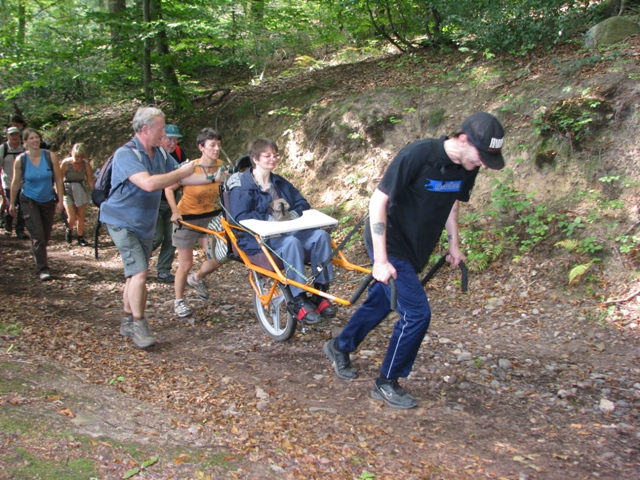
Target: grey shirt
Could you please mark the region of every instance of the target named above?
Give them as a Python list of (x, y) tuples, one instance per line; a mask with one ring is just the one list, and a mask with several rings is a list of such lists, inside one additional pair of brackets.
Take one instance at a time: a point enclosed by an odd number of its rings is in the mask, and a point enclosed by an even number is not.
[(13, 176), (13, 168), (16, 156), (17, 157), (24, 151), (24, 147), (20, 145), (14, 149), (10, 147), (8, 143), (6, 142), (0, 145), (0, 166), (2, 170), (2, 185), (5, 190), (9, 190), (10, 189)]

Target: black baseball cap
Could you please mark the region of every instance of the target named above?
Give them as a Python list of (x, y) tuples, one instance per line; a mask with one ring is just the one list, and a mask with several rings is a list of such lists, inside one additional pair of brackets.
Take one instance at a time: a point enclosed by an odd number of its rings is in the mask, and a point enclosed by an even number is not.
[(485, 112), (477, 112), (466, 118), (462, 124), (461, 129), (468, 137), (470, 141), (478, 150), (483, 164), (490, 169), (499, 170), (503, 168), (505, 164), (501, 151), (504, 139), (504, 130), (497, 118), (490, 114)]

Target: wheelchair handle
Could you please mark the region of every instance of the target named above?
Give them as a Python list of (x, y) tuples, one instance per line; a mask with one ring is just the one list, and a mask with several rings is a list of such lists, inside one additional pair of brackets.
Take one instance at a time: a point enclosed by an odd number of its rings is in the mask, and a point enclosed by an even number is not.
[[(433, 267), (426, 274), (421, 281), (423, 287), (435, 274), (442, 266), (446, 261), (446, 255), (443, 255)], [(461, 272), (461, 290), (463, 293), (468, 291), (468, 270), (465, 263), (462, 260), (459, 265)]]
[[(364, 278), (359, 285), (358, 289), (354, 293), (350, 299), (350, 304), (355, 304), (364, 291), (369, 285), (373, 279), (372, 273), (368, 273)], [(395, 280), (392, 276), (389, 280), (389, 284), (391, 291), (390, 307), (392, 311), (396, 311), (397, 305), (397, 292)]]

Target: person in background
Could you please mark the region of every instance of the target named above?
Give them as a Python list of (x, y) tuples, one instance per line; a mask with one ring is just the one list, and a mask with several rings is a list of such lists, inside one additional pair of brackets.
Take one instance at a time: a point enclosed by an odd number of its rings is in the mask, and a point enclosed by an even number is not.
[[(84, 238), (85, 224), (85, 214), (86, 206), (91, 202), (91, 197), (89, 193), (93, 188), (94, 182), (90, 164), (88, 160), (88, 153), (86, 147), (83, 143), (75, 143), (71, 150), (71, 156), (63, 160), (61, 166), (61, 173), (64, 179), (65, 194), (64, 197), (64, 204), (67, 214), (68, 227), (65, 233), (65, 238), (68, 244), (72, 242), (72, 231), (77, 222), (77, 241), (80, 246), (89, 246)], [(85, 186), (85, 180), (89, 188), (88, 192)]]
[(0, 167), (2, 170), (2, 185), (4, 192), (4, 200), (5, 210), (2, 212), (4, 217), (4, 227), (7, 235), (11, 235), (14, 225), (15, 219), (15, 229), (16, 237), (20, 239), (28, 239), (29, 237), (25, 232), (25, 223), (20, 205), (16, 205), (16, 217), (12, 216), (9, 211), (10, 200), (11, 196), (11, 185), (13, 177), (15, 159), (25, 150), (22, 144), (19, 128), (12, 126), (7, 129), (7, 141), (0, 146)]
[(149, 348), (157, 343), (145, 317), (145, 310), (147, 295), (146, 282), (162, 189), (192, 175), (196, 164), (187, 161), (179, 166), (174, 159), (160, 148), (165, 126), (164, 114), (160, 109), (153, 107), (141, 107), (134, 113), (133, 124), (135, 149), (125, 145), (115, 152), (112, 163), (111, 184), (118, 188), (113, 188), (109, 197), (100, 205), (100, 221), (106, 224), (108, 231), (120, 253), (124, 268), (125, 284), (122, 296), (124, 315), (120, 323), (120, 335), (131, 338), (138, 348)]
[(33, 255), (39, 277), (44, 282), (52, 279), (48, 263), (47, 247), (51, 234), (55, 214), (61, 214), (63, 207), (62, 196), (64, 191), (62, 177), (58, 160), (55, 154), (40, 148), (41, 138), (38, 132), (30, 128), (25, 128), (23, 135), (23, 142), (26, 148), (25, 152), (18, 157), (14, 164), (9, 213), (15, 218), (19, 192), (19, 199), (26, 225), (31, 237)]
[(23, 117), (18, 114), (16, 114), (12, 116), (11, 121), (12, 126), (18, 129), (20, 136), (19, 134), (20, 143), (22, 146), (23, 140), (23, 133), (25, 128), (27, 128), (27, 124)]
[[(24, 135), (24, 131), (28, 125), (25, 119), (21, 115), (17, 114), (12, 116), (11, 120), (12, 126), (17, 127), (20, 133), (20, 137), (21, 145)], [(41, 137), (40, 148), (44, 150), (50, 150), (51, 146), (50, 142)]]
[(481, 111), (466, 118), (459, 131), (450, 137), (418, 140), (403, 148), (392, 161), (370, 200), (369, 209), (370, 224), (365, 228), (365, 244), (373, 263), (372, 273), (376, 282), (370, 287), (367, 299), (355, 312), (340, 334), (325, 344), (322, 350), (333, 363), (336, 374), (343, 379), (353, 379), (358, 377), (349, 356), (373, 329), (381, 323), (391, 311), (389, 279), (395, 279), (397, 298), (397, 312), (400, 317), (395, 324), (381, 368), (371, 393), (372, 398), (383, 401), (392, 408), (407, 409), (418, 405), (413, 397), (398, 383), (398, 379), (407, 377), (411, 371), (431, 319), (430, 305), (418, 274), (425, 266), (444, 229), (447, 233), (449, 246), (448, 261), (456, 268), (465, 258), (459, 246), (458, 221), (458, 202), (468, 202), (479, 168), (484, 167), (498, 170), (505, 166), (501, 152), (504, 134), (502, 126), (494, 116)]
[(188, 186), (183, 187), (182, 198), (177, 203), (174, 194), (180, 183), (175, 184), (164, 190), (172, 212), (171, 221), (177, 225), (173, 230), (172, 241), (178, 252), (178, 266), (175, 279), (175, 291), (174, 312), (181, 318), (192, 315), (193, 311), (186, 302), (184, 294), (186, 284), (192, 287), (202, 299), (208, 300), (210, 296), (203, 279), (221, 266), (215, 259), (207, 259), (202, 263), (197, 272), (190, 273), (193, 263), (193, 249), (198, 241), (206, 249), (207, 234), (180, 226), (179, 222), (183, 220), (189, 223), (206, 228), (211, 220), (220, 212), (219, 202), (218, 198), (220, 183), (226, 181), (226, 174), (219, 157), (221, 146), (221, 135), (211, 128), (204, 128), (197, 137), (197, 146), (201, 153), (201, 157), (195, 161), (196, 167), (194, 177), (198, 175), (209, 180), (207, 184)]
[[(158, 220), (153, 241), (153, 249), (160, 247), (157, 263), (157, 281), (164, 283), (174, 283), (175, 277), (171, 272), (172, 265), (175, 253), (175, 248), (172, 242), (172, 237), (173, 225), (171, 221), (172, 212), (164, 190), (163, 189), (158, 216)], [(178, 143), (182, 135), (176, 125), (168, 124), (165, 128), (165, 134), (162, 140), (161, 145), (178, 163), (182, 163), (188, 160), (183, 150), (179, 148)]]
[[(277, 145), (270, 139), (258, 139), (250, 146), (250, 156), (253, 167), (242, 173), (235, 173), (227, 183), (230, 193), (230, 212), (234, 221), (253, 219), (268, 221), (276, 221), (280, 215), (289, 219), (299, 218), (305, 210), (311, 209), (309, 203), (293, 185), (283, 177), (271, 172), (275, 169), (279, 158)], [(287, 277), (303, 284), (307, 281), (302, 275), (305, 270), (304, 258), (307, 254), (310, 258), (312, 271), (316, 272), (319, 265), (330, 257), (332, 249), (330, 235), (323, 229), (309, 229), (284, 234), (268, 240), (268, 245), (284, 260)], [(323, 317), (330, 318), (337, 314), (337, 307), (319, 296), (308, 297), (305, 291), (291, 285), (290, 289), (293, 296), (292, 313), (303, 323), (311, 324), (319, 322)], [(253, 235), (238, 234), (238, 245), (248, 256), (262, 252)], [(328, 291), (329, 283), (333, 278), (333, 267), (330, 262), (319, 276), (314, 286), (317, 290)]]
[(179, 143), (183, 136), (177, 126), (173, 124), (170, 124), (165, 127), (165, 137), (163, 140), (162, 146), (180, 163), (187, 161), (189, 161), (188, 156), (184, 148), (179, 145)]

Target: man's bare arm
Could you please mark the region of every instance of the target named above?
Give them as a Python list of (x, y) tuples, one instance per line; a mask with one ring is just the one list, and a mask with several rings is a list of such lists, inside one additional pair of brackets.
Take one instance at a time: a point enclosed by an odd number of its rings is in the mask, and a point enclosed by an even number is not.
[(374, 259), (374, 263), (372, 272), (375, 279), (386, 284), (390, 277), (397, 278), (396, 271), (392, 264), (388, 262), (386, 246), (387, 208), (388, 204), (388, 195), (377, 189), (376, 189), (371, 198), (369, 208), (370, 222), (372, 237)]

